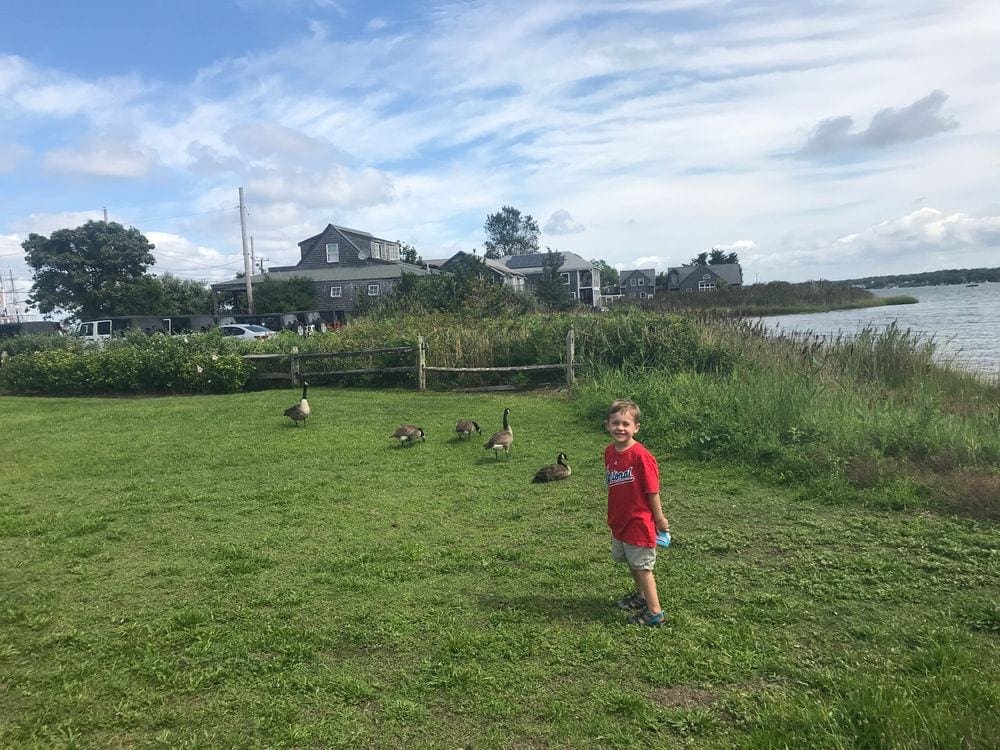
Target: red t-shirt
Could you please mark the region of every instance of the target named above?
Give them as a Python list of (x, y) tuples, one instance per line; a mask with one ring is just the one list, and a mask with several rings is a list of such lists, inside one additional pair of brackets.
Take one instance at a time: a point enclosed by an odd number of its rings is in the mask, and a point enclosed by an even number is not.
[(607, 522), (615, 539), (637, 546), (656, 547), (656, 529), (652, 511), (647, 500), (647, 494), (659, 492), (659, 479), (658, 466), (655, 458), (641, 443), (635, 443), (631, 448), (619, 453), (613, 443), (607, 447), (604, 454), (608, 492)]

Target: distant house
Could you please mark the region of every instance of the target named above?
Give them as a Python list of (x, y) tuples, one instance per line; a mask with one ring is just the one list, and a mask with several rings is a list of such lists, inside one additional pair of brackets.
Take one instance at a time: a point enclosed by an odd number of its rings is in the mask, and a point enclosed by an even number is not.
[(448, 258), (425, 261), (428, 268), (448, 273), (453, 273), (459, 268), (465, 259), (474, 259), (484, 264), (487, 271), (494, 282), (505, 284), (515, 290), (522, 291), (526, 288), (526, 279), (523, 273), (510, 269), (500, 261), (481, 257), (463, 251), (459, 251)]
[[(251, 276), (251, 283), (259, 283), (266, 278), (281, 280), (304, 277), (314, 282), (314, 308), (328, 320), (342, 322), (348, 319), (361, 299), (376, 299), (389, 295), (404, 273), (419, 275), (429, 275), (436, 272), (426, 267), (400, 262), (400, 247), (398, 243), (376, 237), (369, 233), (329, 224), (322, 232), (299, 242), (300, 261), (294, 266), (270, 267), (266, 273)], [(240, 278), (210, 285), (218, 303), (219, 298), (245, 296), (246, 281)]]
[(637, 299), (646, 299), (654, 297), (656, 277), (655, 269), (640, 269), (636, 270), (622, 270), (619, 275), (619, 289), (622, 297)]
[[(561, 258), (559, 272), (571, 298), (577, 300), (582, 304), (593, 307), (599, 307), (601, 303), (600, 294), (600, 273), (591, 263), (575, 253), (564, 251), (557, 253)], [(543, 264), (546, 254), (542, 253), (508, 256), (498, 260), (506, 269), (524, 275), (528, 289), (541, 278), (543, 272)]]
[(688, 293), (715, 290), (719, 288), (740, 288), (743, 284), (742, 270), (739, 263), (729, 263), (725, 264), (693, 264), (669, 268), (667, 272), (666, 293), (684, 292)]

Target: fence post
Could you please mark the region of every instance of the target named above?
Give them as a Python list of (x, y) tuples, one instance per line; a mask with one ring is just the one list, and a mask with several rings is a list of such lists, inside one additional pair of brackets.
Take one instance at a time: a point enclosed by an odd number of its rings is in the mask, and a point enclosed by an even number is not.
[(293, 346), (291, 350), (290, 363), (290, 374), (293, 382), (298, 383), (300, 379), (300, 361), (298, 356), (299, 350), (297, 346)]
[(574, 329), (570, 328), (567, 334), (566, 341), (566, 383), (568, 387), (573, 385), (574, 379), (575, 338)]
[(425, 349), (425, 344), (423, 336), (418, 336), (417, 345), (417, 372), (418, 390), (422, 391), (426, 390)]

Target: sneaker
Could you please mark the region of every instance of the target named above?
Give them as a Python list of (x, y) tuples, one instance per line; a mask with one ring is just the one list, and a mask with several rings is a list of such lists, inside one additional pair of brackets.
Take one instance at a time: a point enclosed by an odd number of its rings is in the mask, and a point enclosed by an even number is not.
[(635, 591), (614, 602), (614, 604), (618, 609), (627, 610), (643, 610), (646, 606), (646, 600), (636, 591)]
[(663, 611), (653, 614), (648, 609), (644, 609), (640, 612), (632, 615), (627, 618), (627, 622), (631, 624), (635, 624), (652, 627), (658, 627), (664, 623), (665, 615)]

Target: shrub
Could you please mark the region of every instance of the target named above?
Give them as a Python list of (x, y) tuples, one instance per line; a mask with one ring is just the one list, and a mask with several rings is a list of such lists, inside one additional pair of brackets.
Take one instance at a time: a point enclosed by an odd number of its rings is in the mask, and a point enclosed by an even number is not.
[(129, 341), (116, 342), (104, 349), (34, 351), (21, 354), (11, 358), (7, 367), (0, 371), (0, 383), (11, 392), (28, 394), (75, 395), (145, 393), (224, 393), (242, 390), (253, 369), (237, 354), (207, 352), (197, 346), (188, 346), (183, 337), (149, 336), (139, 334), (140, 345)]

